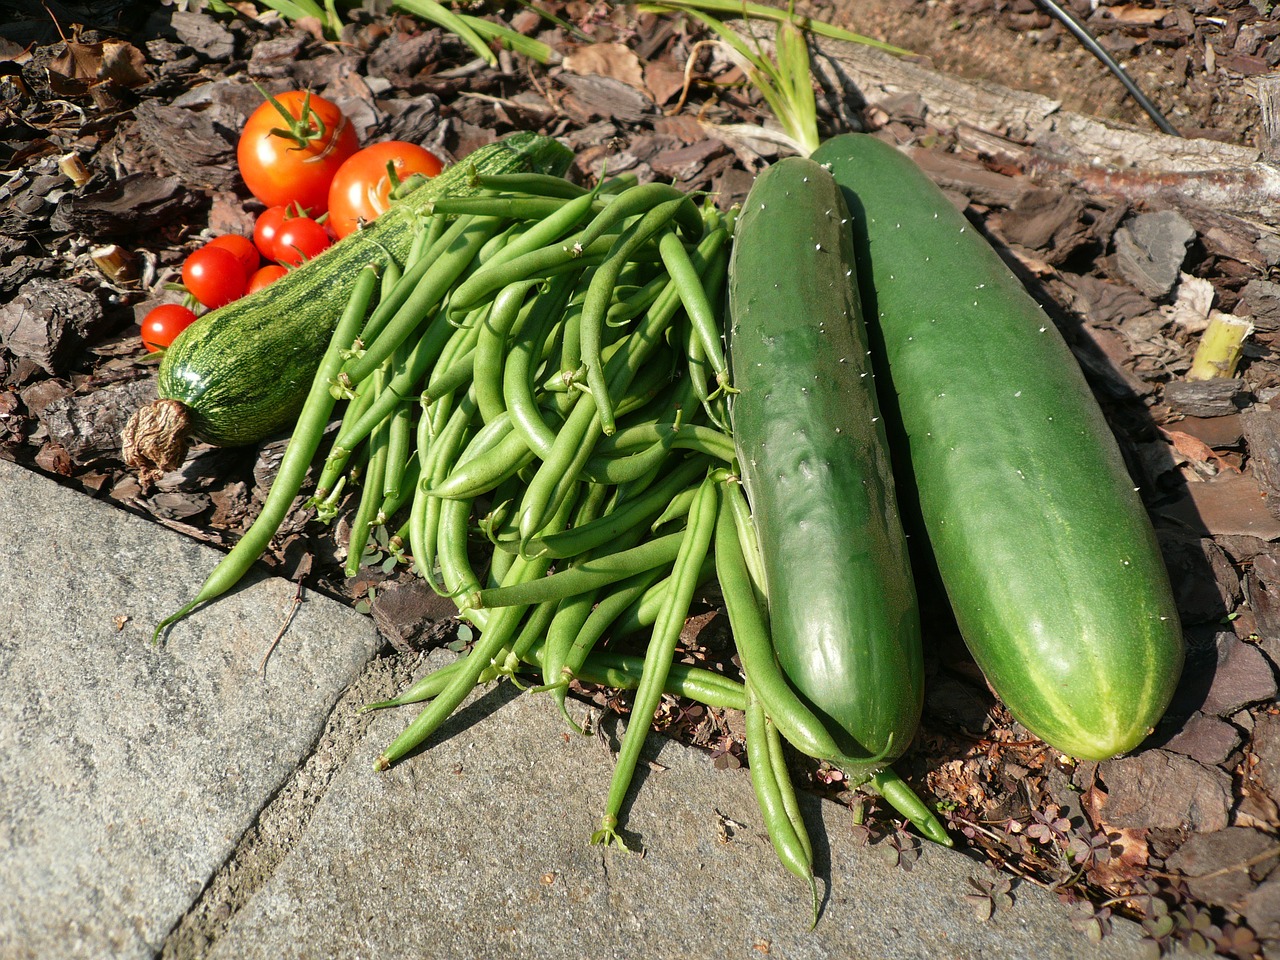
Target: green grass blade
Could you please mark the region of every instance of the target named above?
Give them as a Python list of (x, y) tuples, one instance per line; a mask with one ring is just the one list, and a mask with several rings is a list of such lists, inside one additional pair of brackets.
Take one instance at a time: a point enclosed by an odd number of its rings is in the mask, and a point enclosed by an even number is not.
[(434, 0), (395, 0), (395, 6), (411, 14), (436, 25), (456, 35), (471, 47), (475, 53), (491, 65), (496, 63), (496, 57), (483, 38), (460, 16)]
[(553, 52), (550, 46), (534, 38), (528, 37), (506, 26), (481, 18), (463, 14), (458, 16), (479, 35), (488, 40), (495, 40), (514, 52), (521, 54), (542, 64), (549, 63)]
[(689, 11), (696, 10), (722, 15), (780, 22), (790, 18), (803, 30), (832, 39), (865, 45), (898, 55), (911, 55), (908, 51), (876, 39), (855, 33), (825, 22), (804, 17), (790, 15), (786, 10), (741, 0), (662, 0), (655, 2), (648, 0), (634, 5), (643, 12), (663, 12), (673, 10)]

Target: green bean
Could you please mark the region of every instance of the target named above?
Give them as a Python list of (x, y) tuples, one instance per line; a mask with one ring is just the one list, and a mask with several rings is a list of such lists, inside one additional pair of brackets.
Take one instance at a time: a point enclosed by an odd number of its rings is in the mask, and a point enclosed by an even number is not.
[[(612, 632), (614, 636), (621, 637), (640, 632), (653, 626), (672, 586), (672, 578), (668, 576), (648, 588), (640, 598), (632, 603), (614, 622)], [(709, 556), (704, 561), (698, 572), (698, 585), (700, 586), (713, 578), (715, 574), (714, 557)]]
[(953, 846), (954, 842), (928, 806), (889, 766), (871, 775), (869, 783), (890, 805), (909, 820), (928, 839), (947, 847)]
[(360, 713), (418, 703), (435, 697), (460, 673), (467, 668), (465, 657), (430, 671), (413, 684), (410, 688), (394, 698), (366, 704), (359, 708)]
[(589, 246), (579, 245), (575, 236), (567, 238), (496, 264), (488, 264), (471, 275), (454, 289), (451, 300), (454, 311), (471, 309), (515, 280), (552, 277), (557, 271), (580, 268), (596, 258), (603, 257), (612, 245), (612, 239), (604, 236)]
[(500, 586), (509, 573), (516, 559), (517, 554), (494, 550), (490, 552), (489, 563), (486, 578), (487, 585), (491, 587)]
[[(713, 708), (741, 710), (745, 709), (745, 692), (743, 686), (731, 678), (700, 667), (672, 662), (669, 667), (662, 693), (691, 700)], [(644, 658), (610, 651), (596, 651), (586, 657), (576, 676), (581, 682), (617, 689), (636, 689), (644, 679)], [(543, 649), (536, 647), (530, 651), (530, 659), (536, 663), (543, 654)]]
[[(563, 653), (569, 649), (592, 614), (599, 591), (589, 590), (582, 593), (567, 597), (559, 601), (555, 615), (547, 631), (543, 645), (542, 672), (541, 683), (545, 689), (557, 688), (562, 695), (568, 683), (559, 670), (563, 663)], [(562, 713), (571, 726), (576, 726), (564, 708), (564, 699), (561, 695), (558, 700)]]
[(473, 361), (473, 374), (481, 418), (488, 422), (505, 412), (502, 383), (502, 369), (507, 341), (519, 315), (532, 307), (525, 302), (528, 292), (539, 284), (539, 280), (524, 280), (510, 283), (501, 290), (493, 301), (492, 307), (478, 334)]
[[(395, 471), (399, 477), (398, 488), (394, 495), (386, 495), (378, 511), (379, 516), (388, 520), (396, 515), (413, 496), (419, 480), (421, 464), (416, 451), (406, 454), (406, 459)], [(389, 464), (388, 472), (393, 471)], [(390, 450), (388, 456), (390, 465)]]
[(413, 407), (407, 401), (402, 401), (392, 413), (388, 429), (387, 458), (387, 468), (384, 476), (383, 489), (384, 502), (399, 499), (405, 468), (410, 458), (410, 447), (413, 430)]
[(684, 198), (657, 204), (620, 234), (592, 278), (586, 296), (581, 324), (581, 346), (588, 384), (601, 414), (602, 429), (606, 435), (614, 433), (613, 399), (609, 392), (609, 383), (601, 357), (605, 320), (619, 272), (640, 245), (668, 227)]
[(705, 474), (705, 465), (694, 459), (679, 461), (663, 480), (639, 497), (620, 506), (615, 510), (590, 523), (547, 535), (532, 544), (531, 549), (544, 551), (554, 558), (572, 557), (612, 542), (628, 530), (650, 522), (674, 496)]
[(608, 326), (617, 326), (625, 324), (648, 309), (670, 282), (670, 277), (664, 272), (660, 272), (648, 280), (633, 293), (624, 298), (615, 300), (609, 307), (604, 320)]
[[(348, 578), (357, 576), (378, 508), (383, 498), (383, 484), (387, 465), (390, 425), (385, 422), (376, 427), (370, 438), (370, 453), (357, 510), (351, 524), (348, 542), (348, 551), (344, 571)], [(376, 382), (385, 377), (385, 371), (376, 371), (372, 379)]]
[(398, 314), (432, 268), (435, 260), (444, 255), (466, 227), (466, 223), (456, 223), (447, 231), (432, 231), (430, 224), (423, 242), (430, 241), (429, 246), (413, 260), (406, 260), (405, 268), (399, 280), (380, 301), (361, 331), (360, 340), (365, 346), (378, 337), (393, 317)]
[(512, 344), (507, 355), (502, 376), (503, 402), (514, 427), (521, 435), (527, 447), (543, 460), (549, 454), (555, 440), (555, 430), (547, 420), (540, 408), (534, 392), (533, 373), (545, 339), (553, 326), (554, 316), (549, 312), (542, 312)]
[[(462, 661), (468, 665), (459, 670), (421, 713), (382, 753), (375, 762), (375, 769), (384, 770), (430, 737), (453, 713), (475, 686), (480, 675), (498, 656), (515, 635), (525, 613), (526, 607), (512, 606), (494, 612), (469, 655)], [(513, 586), (525, 578), (542, 578), (550, 562), (543, 558), (516, 557), (505, 582)], [(446, 502), (446, 510), (454, 502)]]
[(436, 549), (436, 554), (441, 570), (442, 595), (451, 598), (459, 608), (460, 615), (465, 617), (471, 608), (462, 609), (466, 598), (482, 590), (480, 580), (472, 566), (467, 547), (468, 541), (468, 524), (472, 502), (461, 500), (441, 500)]
[(675, 221), (681, 233), (695, 243), (702, 237), (704, 229), (702, 217), (689, 195), (668, 184), (654, 182), (630, 188), (616, 195), (612, 201), (588, 223), (580, 235), (582, 246), (588, 246), (607, 234), (614, 231), (630, 218), (644, 215), (660, 204), (672, 203), (676, 205)]
[(721, 343), (721, 327), (698, 272), (685, 247), (677, 236), (667, 232), (659, 238), (659, 249), (665, 266), (679, 293), (687, 315), (698, 338), (703, 354), (711, 365), (721, 389), (728, 385), (727, 365)]
[(513, 587), (479, 591), (469, 602), (470, 606), (484, 609), (512, 605), (527, 605), (549, 599), (568, 597), (616, 582), (640, 571), (672, 562), (678, 552), (684, 534), (675, 533), (649, 541), (639, 546), (589, 560), (576, 567), (572, 567), (535, 581), (523, 582)]
[(683, 449), (700, 453), (726, 464), (732, 464), (736, 458), (736, 449), (731, 438), (717, 429), (694, 423), (677, 424), (653, 422), (626, 428), (598, 442), (594, 454), (602, 458), (630, 455), (647, 450), (656, 444), (672, 449)]
[(728, 498), (741, 495), (736, 483), (727, 483), (722, 493), (725, 502), (717, 522), (715, 549), (716, 571), (742, 669), (755, 695), (762, 702), (764, 710), (794, 747), (810, 757), (833, 760), (841, 755), (838, 744), (819, 719), (794, 691), (776, 661), (763, 604), (752, 583)]
[(403, 364), (387, 383), (375, 389), (362, 385), (361, 394), (366, 398), (356, 407), (350, 409), (344, 418), (329, 454), (329, 459), (337, 459), (345, 456), (372, 433), (375, 426), (387, 418), (399, 404), (405, 402), (414, 387), (430, 367), (438, 354), (438, 339), (428, 331), (408, 352)]
[(782, 783), (791, 784), (784, 767), (780, 781), (775, 759), (772, 755), (776, 740), (770, 737), (765, 711), (748, 677), (746, 688), (746, 745), (750, 777), (765, 826), (776, 853), (786, 869), (809, 884), (813, 902), (813, 924), (817, 922), (819, 906), (818, 890), (813, 872), (812, 852), (803, 823), (792, 820), (783, 792)]
[(491, 491), (502, 482), (515, 474), (534, 459), (534, 453), (529, 450), (520, 434), (511, 430), (509, 418), (505, 417), (491, 421), (506, 426), (506, 431), (495, 444), (480, 455), (457, 464), (443, 480), (430, 486), (427, 492), (432, 496), (449, 499), (474, 499)]
[(672, 587), (655, 624), (645, 656), (642, 678), (636, 690), (630, 722), (625, 731), (615, 766), (600, 828), (591, 836), (591, 842), (627, 846), (617, 832), (618, 816), (630, 785), (643, 743), (651, 725), (669, 674), (674, 651), (686, 618), (696, 585), (699, 570), (709, 551), (718, 510), (717, 482), (709, 478), (703, 482), (700, 497), (690, 515), (690, 524), (682, 534), (671, 577)]
[(667, 523), (686, 517), (691, 508), (697, 492), (697, 488), (687, 488), (676, 495), (658, 517), (650, 524), (650, 529), (655, 531)]
[(569, 638), (569, 643), (555, 642), (550, 636), (543, 647), (543, 683), (548, 685), (562, 713), (572, 726), (577, 726), (568, 715), (565, 703), (568, 679), (580, 676), (583, 665), (599, 640), (623, 611), (664, 573), (663, 566), (631, 576), (613, 587), (592, 609), (575, 636)]
[[(691, 700), (713, 708), (743, 710), (745, 706), (744, 687), (730, 678), (707, 669), (674, 662), (670, 668), (664, 693)], [(635, 689), (642, 675), (643, 659), (635, 656), (611, 652), (593, 652), (583, 664), (577, 677), (583, 682), (616, 689)], [(522, 662), (537, 666), (542, 652), (539, 642), (550, 618), (548, 611), (554, 612), (556, 603), (538, 605), (526, 618), (510, 647), (513, 653), (524, 644), (525, 656), (515, 663), (505, 660), (483, 669), (477, 678), (477, 685), (513, 673)], [(465, 657), (428, 673), (407, 690), (394, 698), (361, 706), (359, 713), (417, 703), (436, 697), (460, 674), (471, 668)]]
[(558, 213), (567, 202), (564, 198), (487, 194), (464, 197), (442, 197), (431, 203), (432, 213), (439, 216), (466, 215), (498, 217), (510, 220), (530, 220), (539, 221)]
[(556, 438), (551, 450), (543, 460), (526, 488), (518, 514), (518, 526), (523, 543), (529, 541), (542, 526), (545, 518), (579, 480), (583, 466), (590, 456), (592, 448), (586, 441), (588, 436), (594, 436), (599, 429), (598, 412), (589, 395), (584, 395), (574, 406)]
[(344, 371), (352, 383), (357, 383), (370, 374), (446, 295), (474, 258), (482, 245), (497, 231), (500, 221), (489, 218), (459, 219), (441, 240), (442, 245), (455, 228), (461, 227), (444, 252), (432, 262), (411, 294), (374, 340), (366, 343), (364, 354), (345, 365)]
[(228, 554), (224, 556), (203, 583), (195, 598), (156, 625), (152, 640), (156, 643), (164, 629), (186, 616), (198, 606), (221, 595), (236, 585), (264, 551), (278, 530), (300, 489), (320, 443), (335, 402), (329, 385), (341, 367), (344, 352), (349, 348), (368, 310), (378, 280), (378, 268), (371, 264), (360, 271), (351, 296), (331, 338), (297, 420), (277, 473), (257, 518)]
[(524, 193), (532, 195), (566, 199), (573, 199), (587, 194), (588, 190), (560, 177), (548, 174), (530, 173), (513, 173), (509, 174), (478, 174), (475, 181), (482, 187), (497, 192)]

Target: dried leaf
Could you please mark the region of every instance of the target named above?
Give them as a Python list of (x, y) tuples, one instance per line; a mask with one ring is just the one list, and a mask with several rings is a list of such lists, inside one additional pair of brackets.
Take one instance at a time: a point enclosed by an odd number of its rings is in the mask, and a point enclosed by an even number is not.
[(644, 72), (641, 62), (634, 52), (619, 43), (597, 43), (580, 47), (564, 58), (563, 65), (565, 69), (582, 76), (597, 75), (615, 79), (648, 94), (644, 81)]

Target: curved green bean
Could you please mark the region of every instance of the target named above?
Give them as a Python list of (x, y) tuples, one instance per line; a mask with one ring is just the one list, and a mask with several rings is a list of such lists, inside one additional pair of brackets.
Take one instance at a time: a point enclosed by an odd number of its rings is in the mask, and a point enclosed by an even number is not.
[(277, 473), (257, 518), (228, 554), (222, 558), (203, 583), (195, 598), (156, 625), (152, 640), (156, 643), (164, 629), (186, 616), (198, 606), (221, 595), (236, 585), (265, 550), (282, 523), (305, 479), (307, 471), (319, 445), (335, 401), (329, 384), (341, 369), (344, 353), (352, 344), (368, 310), (378, 279), (378, 268), (371, 264), (360, 271), (352, 294), (332, 336), (297, 420)]
[(718, 482), (709, 478), (703, 481), (698, 501), (691, 512), (689, 525), (682, 534), (671, 577), (672, 586), (655, 624), (645, 656), (643, 674), (635, 695), (630, 722), (624, 734), (616, 762), (600, 828), (591, 836), (591, 842), (627, 847), (617, 831), (618, 816), (630, 785), (639, 756), (669, 674), (675, 648), (685, 621), (697, 582), (698, 572), (710, 549), (718, 507)]

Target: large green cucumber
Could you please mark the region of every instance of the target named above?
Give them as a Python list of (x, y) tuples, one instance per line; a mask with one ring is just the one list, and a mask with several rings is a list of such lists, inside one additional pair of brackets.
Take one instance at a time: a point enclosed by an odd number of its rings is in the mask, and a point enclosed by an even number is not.
[(845, 188), (868, 326), (884, 361), (881, 402), (905, 437), (904, 463), (918, 494), (923, 526), (962, 635), (991, 686), (1021, 723), (1056, 749), (1080, 759), (1104, 759), (1131, 750), (1146, 737), (1169, 704), (1184, 659), (1181, 626), (1156, 538), (1113, 435), (1072, 354), (1052, 322), (991, 247), (908, 157), (872, 136), (853, 134), (830, 139), (813, 156)]
[(572, 160), (572, 152), (554, 139), (522, 131), (482, 147), (400, 200), (382, 216), (261, 291), (201, 317), (175, 340), (160, 363), (157, 392), (162, 399), (178, 400), (188, 408), (195, 436), (221, 446), (255, 442), (286, 426), (296, 416), (360, 269), (369, 262), (384, 262), (388, 256), (403, 259), (413, 239), (415, 220), (436, 198), (474, 193), (473, 175), (537, 171), (562, 175)]
[(771, 631), (778, 662), (798, 693), (823, 717), (847, 756), (891, 759), (907, 749), (919, 722), (923, 693), (921, 641), (916, 596), (895, 497), (892, 470), (869, 361), (844, 202), (836, 182), (816, 163), (789, 157), (759, 174), (737, 222), (729, 279), (729, 340), (732, 369), (732, 427), (763, 560)]

